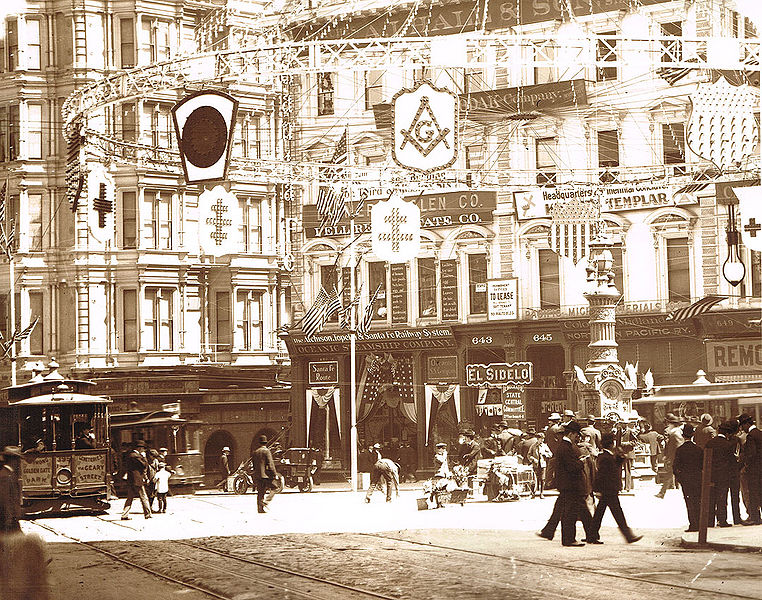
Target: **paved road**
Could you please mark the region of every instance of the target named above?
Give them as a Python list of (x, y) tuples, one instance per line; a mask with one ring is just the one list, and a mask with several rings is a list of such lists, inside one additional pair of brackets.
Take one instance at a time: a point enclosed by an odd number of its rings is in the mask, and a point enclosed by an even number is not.
[[(262, 585), (268, 576), (279, 582), (284, 578), (263, 574), (262, 566), (239, 563), (235, 557), (245, 557), (396, 598), (588, 598), (609, 600), (614, 589), (618, 599), (656, 597), (668, 592), (696, 598), (761, 598), (762, 555), (685, 550), (678, 545), (684, 526), (684, 505), (679, 492), (671, 492), (661, 501), (647, 488), (622, 502), (631, 525), (646, 536), (640, 543), (627, 545), (608, 516), (604, 521), (603, 545), (563, 549), (558, 538), (553, 543), (534, 536), (550, 512), (554, 497), (499, 504), (474, 502), (439, 510), (417, 511), (415, 492), (403, 492), (399, 499), (387, 505), (379, 494), (370, 505), (363, 504), (361, 493), (280, 494), (267, 515), (256, 514), (254, 495), (170, 497), (169, 512), (145, 521), (137, 511), (129, 522), (119, 520), (119, 500), (108, 515), (47, 519), (23, 525), (51, 542), (52, 570), (57, 600), (80, 600), (84, 591), (105, 600), (128, 598), (201, 598), (205, 596), (131, 569), (70, 540), (88, 541), (117, 556), (217, 592), (227, 598), (292, 598), (289, 593)], [(213, 563), (204, 547), (234, 556)], [(165, 541), (183, 539), (203, 548), (194, 549)], [(201, 564), (217, 564), (217, 570), (201, 568)], [(336, 592), (335, 597), (355, 597)], [(141, 589), (149, 594), (131, 595)]]

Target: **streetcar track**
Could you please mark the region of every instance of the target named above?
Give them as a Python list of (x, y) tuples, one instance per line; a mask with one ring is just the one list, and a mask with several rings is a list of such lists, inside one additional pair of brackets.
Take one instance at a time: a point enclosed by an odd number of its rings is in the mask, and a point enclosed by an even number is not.
[(53, 528), (44, 524), (35, 522), (36, 525), (58, 536), (69, 539), (76, 543), (106, 556), (116, 561), (147, 573), (185, 588), (197, 591), (219, 600), (233, 600), (233, 598), (219, 594), (213, 591), (191, 583), (180, 580), (139, 564), (135, 563), (92, 544), (78, 539), (76, 537), (57, 531)]
[(732, 598), (738, 598), (746, 600), (759, 600), (758, 596), (749, 596), (692, 586), (671, 582), (665, 582), (616, 573), (556, 563), (549, 563), (541, 561), (502, 555), (444, 545), (405, 539), (387, 535), (358, 532), (357, 535), (400, 542), (424, 547), (457, 552), (484, 557), (510, 560), (515, 562), (533, 566), (565, 570), (587, 575), (595, 575), (630, 581), (643, 584), (643, 583), (670, 588), (678, 588), (686, 591), (703, 593)]

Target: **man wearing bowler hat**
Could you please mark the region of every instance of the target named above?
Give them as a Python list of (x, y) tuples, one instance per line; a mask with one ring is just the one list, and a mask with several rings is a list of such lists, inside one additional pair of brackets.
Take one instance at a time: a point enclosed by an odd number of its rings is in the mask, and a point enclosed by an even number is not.
[(258, 441), (260, 446), (251, 454), (252, 464), (252, 477), (257, 493), (257, 506), (259, 514), (267, 512), (267, 506), (274, 495), (274, 482), (277, 476), (276, 467), (271, 452), (267, 446), (267, 439), (266, 435), (260, 435)]
[(668, 489), (674, 489), (673, 463), (676, 451), (684, 442), (682, 431), (682, 423), (679, 418), (672, 413), (667, 413), (666, 420), (665, 434), (666, 442), (664, 450), (664, 460), (665, 478), (661, 488), (655, 497), (663, 499)]
[(756, 426), (753, 417), (747, 413), (742, 413), (738, 418), (740, 426), (747, 434), (743, 453), (744, 459), (743, 475), (747, 482), (749, 499), (747, 506), (748, 518), (741, 523), (745, 525), (758, 525), (762, 523), (762, 432)]
[(145, 480), (147, 468), (146, 445), (143, 440), (139, 440), (134, 444), (134, 448), (128, 454), (125, 459), (124, 469), (127, 485), (127, 495), (122, 514), (122, 520), (129, 520), (129, 512), (134, 498), (139, 496), (141, 503), (145, 519), (151, 518), (151, 511), (145, 487)]
[(556, 480), (559, 498), (561, 517), (562, 546), (583, 546), (583, 543), (576, 541), (576, 520), (581, 520), (588, 540), (595, 539), (592, 529), (592, 517), (586, 503), (587, 488), (584, 471), (583, 457), (577, 445), (580, 436), (581, 426), (577, 421), (571, 420), (564, 427), (564, 435), (559, 443), (556, 456)]
[(703, 450), (693, 442), (694, 430), (692, 425), (685, 423), (682, 428), (682, 434), (685, 441), (676, 451), (673, 466), (674, 477), (681, 487), (684, 498), (689, 524), (687, 532), (695, 532), (699, 531), (700, 503), (703, 463)]

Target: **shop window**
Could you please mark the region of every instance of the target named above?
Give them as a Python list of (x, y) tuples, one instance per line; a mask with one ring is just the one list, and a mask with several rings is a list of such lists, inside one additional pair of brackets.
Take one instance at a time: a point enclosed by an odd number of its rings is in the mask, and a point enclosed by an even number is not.
[[(684, 123), (670, 123), (662, 125), (663, 153), (663, 160), (665, 165), (681, 165), (686, 162), (685, 156), (685, 146), (686, 148)], [(675, 175), (681, 175), (686, 173), (685, 167), (677, 166), (672, 168)]]
[(215, 315), (216, 319), (215, 328), (216, 337), (215, 342), (215, 349), (218, 351), (229, 351), (231, 347), (231, 313), (230, 292), (226, 291), (218, 291), (215, 295)]
[(437, 315), (436, 294), (437, 287), (436, 282), (436, 263), (434, 258), (418, 258), (418, 288), (419, 310), (419, 317), (434, 317)]
[(42, 211), (42, 193), (28, 193), (27, 197), (28, 215), (28, 248), (30, 252), (38, 252), (42, 251), (43, 226)]
[(558, 255), (553, 251), (549, 249), (538, 249), (540, 309), (560, 307), (560, 277)]
[(241, 197), (239, 200), (242, 216), (241, 230), (242, 236), (242, 245), (245, 253), (257, 253), (261, 252), (262, 231), (261, 230), (261, 201), (255, 198), (249, 197)]
[(535, 139), (536, 168), (537, 172), (536, 180), (538, 185), (556, 185), (557, 181), (557, 168), (556, 161), (557, 153), (556, 149), (557, 141), (555, 137)]
[(617, 130), (604, 130), (598, 132), (597, 136), (598, 140), (598, 164), (600, 171), (600, 179), (601, 183), (614, 183), (618, 181), (619, 153), (619, 147), (618, 134)]
[(373, 317), (374, 320), (386, 320), (386, 316), (388, 308), (387, 302), (386, 271), (386, 262), (370, 262), (368, 265), (368, 289), (367, 293), (369, 298), (378, 288), (378, 292)]
[[(598, 63), (617, 62), (617, 40), (610, 37), (616, 35), (616, 32), (611, 31), (598, 34), (601, 37), (597, 40), (596, 53), (596, 60)], [(617, 66), (611, 66), (599, 65), (596, 70), (596, 80), (600, 82), (617, 79)]]
[(237, 345), (241, 349), (246, 351), (263, 350), (263, 342), (262, 303), (262, 293), (251, 290), (238, 290), (236, 298), (237, 333), (240, 336)]
[(469, 313), (472, 315), (482, 315), (487, 313), (487, 256), (483, 254), (468, 254), (468, 261), (469, 291)]
[[(338, 272), (334, 265), (321, 265), (320, 269), (321, 285), (330, 295), (334, 290), (338, 291)], [(334, 312), (329, 319), (329, 322), (338, 322), (338, 314)]]
[(170, 288), (146, 288), (144, 310), (146, 317), (144, 324), (144, 337), (147, 349), (151, 351), (170, 351), (174, 349), (173, 322), (174, 309), (173, 300), (174, 289)]
[(124, 289), (122, 292), (122, 350), (125, 352), (135, 352), (138, 348), (137, 306), (137, 290), (133, 289)]
[(170, 191), (154, 191), (146, 190), (144, 194), (144, 204), (151, 218), (150, 223), (150, 241), (153, 249), (172, 249), (172, 195)]
[(667, 280), (668, 288), (668, 298), (669, 302), (677, 302), (690, 301), (691, 296), (690, 289), (690, 272), (688, 239), (684, 237), (666, 239)]
[(136, 191), (123, 191), (121, 195), (122, 231), (122, 249), (133, 249), (137, 247), (137, 216)]
[(374, 105), (382, 103), (383, 99), (383, 78), (384, 72), (382, 71), (371, 70), (364, 72), (364, 92), (365, 110), (372, 110)]
[[(661, 43), (662, 51), (661, 62), (678, 62), (682, 60), (683, 51), (681, 39), (662, 39)], [(682, 37), (682, 22), (670, 22), (661, 24), (661, 36), (678, 38)]]
[(27, 19), (25, 25), (25, 38), (27, 42), (26, 68), (32, 70), (40, 70), (42, 61), (41, 34), (41, 22), (36, 19)]
[(135, 41), (134, 22), (132, 18), (119, 18), (120, 44), (120, 66), (123, 68), (131, 68), (135, 66)]
[[(44, 325), (43, 312), (44, 310), (43, 295), (41, 291), (29, 292), (30, 312), (30, 324), (35, 318), (39, 318), (29, 337), (29, 350), (31, 355), (44, 355)], [(23, 327), (28, 326), (24, 323)]]
[(335, 75), (332, 73), (317, 73), (317, 112), (318, 116), (330, 115), (334, 114), (334, 87)]

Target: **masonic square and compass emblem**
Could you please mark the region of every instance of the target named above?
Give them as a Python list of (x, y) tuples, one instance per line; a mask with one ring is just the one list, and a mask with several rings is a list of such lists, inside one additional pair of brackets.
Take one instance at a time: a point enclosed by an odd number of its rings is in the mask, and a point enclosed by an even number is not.
[(454, 163), (457, 157), (457, 135), (458, 105), (457, 96), (449, 90), (435, 87), (427, 81), (421, 81), (415, 88), (399, 90), (392, 98), (394, 141), (392, 149), (392, 157), (396, 164), (408, 169), (426, 173), (449, 167)]

